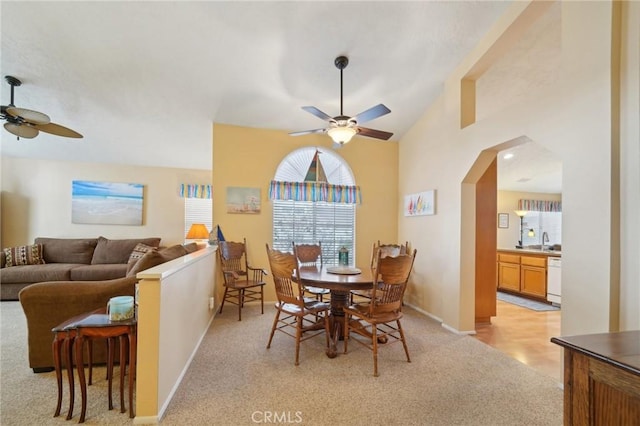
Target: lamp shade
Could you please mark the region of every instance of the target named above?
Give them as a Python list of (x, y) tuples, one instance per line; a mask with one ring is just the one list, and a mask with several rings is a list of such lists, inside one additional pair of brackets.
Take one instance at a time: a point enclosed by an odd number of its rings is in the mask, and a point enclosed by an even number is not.
[(197, 224), (192, 224), (186, 236), (186, 239), (209, 239), (209, 232), (204, 224), (196, 223)]
[(346, 126), (339, 126), (330, 128), (327, 132), (334, 142), (340, 144), (340, 145), (348, 143), (357, 132), (355, 128)]
[(515, 210), (516, 215), (520, 217), (524, 217), (527, 213), (529, 211), (523, 210)]

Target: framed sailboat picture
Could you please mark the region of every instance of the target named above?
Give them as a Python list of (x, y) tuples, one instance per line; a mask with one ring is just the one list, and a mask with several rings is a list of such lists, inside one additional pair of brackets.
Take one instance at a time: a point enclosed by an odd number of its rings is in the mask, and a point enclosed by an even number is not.
[(423, 192), (407, 195), (404, 198), (404, 216), (435, 215), (435, 190), (429, 190)]

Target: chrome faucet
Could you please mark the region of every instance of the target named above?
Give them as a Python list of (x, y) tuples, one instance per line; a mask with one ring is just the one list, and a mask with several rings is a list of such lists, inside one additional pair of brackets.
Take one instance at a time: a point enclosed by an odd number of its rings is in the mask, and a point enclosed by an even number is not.
[(541, 249), (544, 249), (544, 244), (549, 242), (549, 238), (547, 232), (543, 232), (542, 234), (542, 238)]

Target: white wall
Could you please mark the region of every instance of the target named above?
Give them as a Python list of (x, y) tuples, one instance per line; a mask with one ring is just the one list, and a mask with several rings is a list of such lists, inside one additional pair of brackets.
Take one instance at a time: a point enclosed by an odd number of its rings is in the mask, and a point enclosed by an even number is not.
[[(461, 229), (469, 229), (464, 209), (473, 208), (463, 204), (461, 183), (482, 150), (525, 136), (558, 155), (563, 163), (563, 301), (562, 334), (603, 332), (616, 329), (619, 317), (626, 328), (640, 328), (637, 319), (640, 277), (636, 266), (639, 258), (637, 225), (630, 225), (631, 217), (640, 217), (637, 198), (638, 184), (633, 171), (638, 169), (638, 158), (625, 159), (622, 180), (628, 184), (622, 190), (623, 212), (627, 219), (621, 223), (620, 235), (628, 235), (621, 250), (618, 242), (619, 207), (616, 141), (617, 125), (615, 118), (617, 106), (611, 90), (619, 76), (611, 68), (614, 11), (618, 4), (602, 1), (598, 2), (561, 2), (562, 65), (553, 79), (538, 85), (525, 102), (519, 100), (465, 128), (460, 128), (461, 79), (477, 64), (501, 36), (511, 37), (510, 25), (525, 15), (529, 3), (515, 2), (475, 51), (467, 57), (446, 83), (442, 98), (429, 110), (400, 142), (400, 195), (437, 188), (437, 215), (399, 219), (399, 240), (411, 239), (419, 252), (411, 282), (412, 303), (442, 320), (445, 325), (460, 331), (474, 330), (474, 284), (464, 273), (466, 265), (474, 265), (473, 250), (463, 250)], [(633, 96), (623, 108), (627, 132), (620, 138), (620, 145), (637, 154), (638, 45), (637, 28), (623, 34), (635, 51), (624, 56), (624, 68), (633, 76), (627, 77), (626, 86)], [(620, 259), (624, 280), (620, 282), (620, 291), (636, 298), (620, 300), (617, 295), (616, 259)], [(628, 19), (637, 27), (639, 21), (637, 5), (627, 5)], [(529, 64), (512, 63), (514, 70)]]
[(640, 219), (640, 149), (640, 126), (638, 117), (640, 117), (640, 40), (640, 2), (635, 2), (624, 2), (622, 10), (622, 28), (627, 37), (622, 39), (621, 92), (620, 168), (621, 172), (620, 192), (621, 206), (620, 218), (621, 250), (620, 300), (625, 301), (620, 308), (620, 330), (633, 330), (640, 329)]
[[(211, 170), (185, 169), (56, 161), (3, 157), (1, 163), (2, 167), (1, 230), (0, 240), (2, 247), (32, 243), (35, 237), (97, 237), (101, 235), (111, 239), (157, 236), (162, 238), (161, 245), (184, 243), (184, 200), (177, 195), (180, 183), (211, 183)], [(71, 184), (72, 180), (81, 180), (138, 183), (144, 184), (144, 206), (142, 226), (71, 224)]]

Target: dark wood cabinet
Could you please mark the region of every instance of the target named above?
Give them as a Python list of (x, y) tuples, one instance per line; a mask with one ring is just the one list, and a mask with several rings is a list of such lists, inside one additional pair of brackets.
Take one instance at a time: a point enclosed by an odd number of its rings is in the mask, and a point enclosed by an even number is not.
[(564, 347), (564, 425), (640, 425), (640, 331), (627, 331), (623, 332), (552, 338), (550, 341)]

